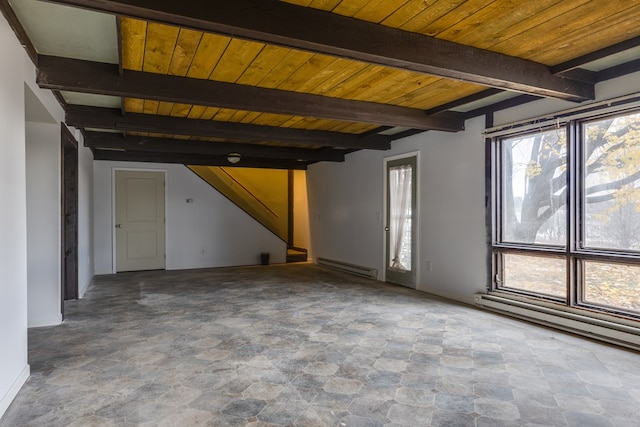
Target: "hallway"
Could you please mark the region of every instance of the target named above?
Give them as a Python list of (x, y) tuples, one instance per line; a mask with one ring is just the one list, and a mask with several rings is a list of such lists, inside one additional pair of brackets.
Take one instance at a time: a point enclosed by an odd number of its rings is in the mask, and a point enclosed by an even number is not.
[(640, 418), (640, 356), (633, 352), (603, 345), (438, 299), (416, 291), (350, 276), (309, 263), (222, 269), (143, 272), (96, 277), (84, 299), (65, 304), (66, 320), (62, 326), (29, 330), (29, 360), (32, 375), (1, 421), (0, 426), (195, 426), (473, 426), (634, 426)]

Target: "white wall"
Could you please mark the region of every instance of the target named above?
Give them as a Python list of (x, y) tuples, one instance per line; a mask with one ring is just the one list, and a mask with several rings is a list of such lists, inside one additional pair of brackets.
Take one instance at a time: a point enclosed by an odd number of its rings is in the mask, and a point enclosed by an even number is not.
[(348, 155), (345, 163), (320, 163), (312, 165), (307, 172), (307, 178), (312, 248), (314, 258), (323, 257), (369, 267), (381, 269), (383, 240), (383, 225), (382, 221), (383, 203), (382, 187), (383, 183), (383, 156), (392, 153), (376, 151), (362, 151)]
[[(384, 158), (416, 150), (420, 152), (419, 175), (420, 203), (418, 265), (418, 289), (464, 302), (472, 303), (474, 293), (485, 291), (488, 274), (485, 215), (485, 176), (483, 128), (484, 116), (466, 121), (466, 131), (455, 134), (428, 132), (393, 142), (392, 150), (385, 152), (369, 151), (350, 154), (344, 163), (320, 163), (310, 166), (308, 173), (309, 202), (314, 256), (339, 260), (382, 270), (384, 263), (384, 226), (380, 213), (384, 212), (383, 201)], [(545, 99), (495, 113), (495, 125), (503, 124), (575, 107), (573, 103)], [(598, 101), (638, 91), (639, 72), (631, 75), (598, 84), (595, 89)]]
[[(59, 149), (60, 145), (60, 124), (65, 114), (51, 91), (41, 90), (35, 83), (36, 70), (4, 18), (0, 17), (0, 125), (2, 132), (0, 143), (0, 248), (0, 418), (30, 374), (27, 353), (27, 325), (59, 323), (60, 319), (60, 183)], [(87, 206), (91, 207), (92, 189), (80, 182), (79, 257), (92, 263), (90, 232), (91, 218), (86, 218)], [(81, 148), (81, 180), (91, 176), (91, 155), (88, 149)], [(86, 288), (93, 274), (93, 266), (80, 263), (81, 284)]]
[(484, 127), (484, 117), (466, 121), (466, 131), (459, 134), (437, 134), (442, 138), (429, 138), (430, 133), (412, 137), (421, 149), (422, 160), (421, 179), (421, 197), (420, 273), (421, 281), (417, 289), (461, 301), (471, 303), (475, 293), (486, 291), (486, 278), (488, 274), (487, 255), (487, 233), (485, 225), (485, 165), (484, 161), (485, 143), (481, 133)]
[[(57, 120), (50, 118), (53, 123), (31, 122), (29, 116), (29, 108), (27, 108), (26, 137), (28, 245), (28, 289), (29, 327), (48, 326), (58, 324), (62, 321), (60, 303), (62, 290), (61, 281), (61, 184), (61, 127), (59, 122), (63, 115), (61, 107), (56, 102), (53, 109), (59, 115)], [(80, 298), (84, 295), (93, 277), (93, 216), (92, 212), (93, 204), (93, 158), (90, 150), (82, 146), (82, 135), (73, 128), (70, 130), (78, 142), (78, 289)], [(36, 88), (42, 97), (50, 95), (47, 91), (41, 91)], [(33, 94), (28, 86), (24, 91)], [(34, 101), (40, 103), (39, 98)]]
[[(183, 165), (97, 161), (94, 164), (94, 218), (95, 274), (113, 274), (113, 187), (113, 168), (134, 169), (154, 169), (166, 171), (167, 200), (166, 213), (167, 232), (166, 237), (166, 266), (167, 270), (245, 265), (259, 264), (259, 252), (270, 252), (271, 256), (270, 263), (282, 263), (286, 261), (286, 243), (271, 233), (189, 170)], [(193, 203), (186, 203), (186, 199), (193, 199)]]
[(311, 215), (311, 232), (314, 256), (323, 257), (384, 270), (384, 158), (419, 151), (418, 175), (419, 179), (418, 189), (420, 206), (417, 272), (417, 289), (466, 302), (472, 302), (473, 294), (484, 290), (487, 275), (484, 192), (484, 144), (481, 133), (485, 121), (480, 118), (466, 122), (467, 131), (456, 134), (437, 132), (428, 132), (394, 142), (391, 151), (363, 151), (349, 154), (345, 163), (321, 163), (312, 165), (308, 172), (309, 202)]
[[(60, 306), (61, 294), (61, 171), (61, 123), (64, 118), (64, 111), (50, 91), (40, 89), (35, 83), (35, 69), (27, 58), (25, 64), (25, 82), (26, 148), (28, 257), (28, 327), (56, 325), (62, 321)], [(78, 130), (70, 129), (78, 142), (78, 283), (80, 297), (84, 294), (93, 277), (93, 232), (92, 228), (93, 186), (93, 160), (91, 151), (82, 146), (82, 136)]]
[(61, 297), (61, 192), (60, 155), (60, 124), (40, 123), (26, 122), (26, 168), (27, 204), (27, 243), (28, 327), (45, 326), (59, 324), (62, 320), (60, 305)]
[(5, 19), (0, 16), (0, 94), (0, 127), (2, 134), (0, 141), (0, 219), (0, 299), (0, 417), (4, 413), (29, 374), (29, 367), (27, 361), (27, 245), (26, 222), (25, 141), (23, 50)]

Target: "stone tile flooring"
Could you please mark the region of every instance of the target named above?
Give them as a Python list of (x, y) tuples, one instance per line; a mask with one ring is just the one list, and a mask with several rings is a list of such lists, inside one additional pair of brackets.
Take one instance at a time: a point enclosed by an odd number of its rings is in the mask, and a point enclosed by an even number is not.
[(32, 375), (1, 421), (0, 426), (253, 426), (501, 426), (640, 426), (640, 356), (635, 352), (614, 348), (427, 296), (419, 292), (354, 277), (309, 264), (292, 265), (208, 270), (130, 273), (97, 277), (84, 299), (66, 304), (67, 320), (59, 327), (34, 329), (29, 332), (29, 353)]

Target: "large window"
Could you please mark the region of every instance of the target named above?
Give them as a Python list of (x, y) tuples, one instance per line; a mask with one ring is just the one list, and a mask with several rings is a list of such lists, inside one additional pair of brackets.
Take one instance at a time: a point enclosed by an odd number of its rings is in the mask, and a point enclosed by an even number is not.
[(537, 128), (494, 137), (494, 276), (493, 289), (547, 300), (569, 305), (611, 312), (632, 317), (640, 317), (640, 112), (627, 112), (614, 115), (542, 123)]

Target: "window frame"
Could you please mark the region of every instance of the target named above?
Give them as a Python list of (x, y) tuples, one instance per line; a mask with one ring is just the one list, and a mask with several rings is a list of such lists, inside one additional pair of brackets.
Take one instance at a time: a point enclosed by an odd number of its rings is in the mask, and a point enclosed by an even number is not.
[[(636, 266), (640, 266), (640, 251), (586, 247), (586, 179), (585, 170), (587, 160), (585, 130), (587, 125), (607, 118), (622, 117), (640, 113), (640, 107), (635, 106), (631, 108), (623, 108), (613, 111), (609, 108), (605, 111), (591, 110), (590, 114), (579, 117), (570, 117), (562, 121), (556, 119), (555, 123), (550, 120), (536, 128), (530, 126), (525, 129), (502, 132), (498, 135), (487, 137), (490, 145), (491, 211), (491, 279), (487, 291), (535, 299), (571, 307), (638, 320), (640, 320), (640, 310), (636, 311), (586, 301), (585, 264), (590, 261)], [(566, 240), (563, 246), (555, 246), (532, 243), (504, 242), (504, 192), (505, 185), (504, 142), (515, 137), (536, 134), (560, 126), (565, 127), (567, 140), (566, 181)], [(566, 261), (566, 298), (559, 298), (546, 294), (511, 288), (504, 284), (504, 254), (515, 254), (548, 257), (564, 257)]]

